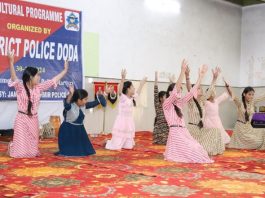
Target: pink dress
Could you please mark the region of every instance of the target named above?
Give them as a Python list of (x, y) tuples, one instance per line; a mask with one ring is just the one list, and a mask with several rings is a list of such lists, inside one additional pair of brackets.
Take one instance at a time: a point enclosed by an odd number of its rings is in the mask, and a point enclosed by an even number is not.
[(119, 99), (118, 114), (114, 123), (114, 125), (112, 131), (112, 139), (107, 141), (106, 146), (105, 148), (111, 150), (119, 150), (123, 148), (128, 149), (132, 149), (135, 144), (134, 140), (135, 134), (135, 127), (133, 115), (133, 107), (134, 109), (133, 103), (133, 99), (134, 99), (136, 95), (132, 98), (130, 98), (123, 94), (122, 93)]
[(215, 99), (214, 98), (214, 102), (206, 101), (205, 104), (205, 110), (204, 123), (204, 127), (207, 128), (219, 128), (221, 132), (221, 134), (224, 144), (228, 144), (230, 141), (230, 137), (226, 132), (222, 124), (222, 122), (219, 116), (219, 104), (228, 98), (229, 96), (225, 91), (224, 93)]
[(38, 109), (40, 101), (41, 93), (46, 90), (53, 86), (56, 86), (56, 80), (49, 80), (44, 82), (37, 85), (32, 89), (29, 88), (32, 105), (31, 113), (34, 115), (30, 116), (26, 115), (27, 113), (28, 101), (28, 97), (25, 89), (22, 82), (17, 79), (14, 81), (9, 80), (9, 86), (15, 88), (17, 96), (18, 113), (17, 113), (14, 125), (14, 132), (13, 141), (9, 143), (8, 150), (10, 156), (16, 158), (25, 158), (38, 156), (40, 154), (38, 149), (39, 137), (39, 128), (38, 113)]
[(169, 134), (164, 155), (165, 156), (165, 160), (177, 162), (192, 163), (210, 163), (214, 162), (209, 157), (206, 150), (191, 136), (188, 130), (185, 125), (185, 122), (183, 118), (178, 117), (175, 111), (174, 106), (175, 105), (182, 109), (185, 104), (193, 97), (197, 97), (197, 86), (194, 86), (186, 96), (181, 97), (181, 93), (177, 92), (175, 87), (173, 91), (169, 97), (165, 101), (163, 104), (163, 108), (166, 119), (169, 126)]

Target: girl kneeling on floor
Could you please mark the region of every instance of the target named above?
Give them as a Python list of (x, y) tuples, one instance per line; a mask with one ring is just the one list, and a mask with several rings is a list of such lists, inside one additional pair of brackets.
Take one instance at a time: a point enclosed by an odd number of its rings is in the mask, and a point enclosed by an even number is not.
[(86, 90), (82, 89), (76, 89), (75, 91), (73, 86), (70, 86), (69, 90), (69, 94), (64, 102), (64, 109), (63, 113), (64, 117), (64, 121), (61, 125), (59, 131), (58, 143), (59, 145), (59, 150), (55, 155), (70, 156), (86, 156), (91, 155), (96, 153), (89, 139), (88, 135), (86, 131), (83, 123), (85, 116), (85, 109), (93, 108), (101, 104), (104, 108), (106, 105), (106, 101), (103, 95), (98, 94), (96, 100), (91, 102), (87, 102), (88, 98), (88, 94)]

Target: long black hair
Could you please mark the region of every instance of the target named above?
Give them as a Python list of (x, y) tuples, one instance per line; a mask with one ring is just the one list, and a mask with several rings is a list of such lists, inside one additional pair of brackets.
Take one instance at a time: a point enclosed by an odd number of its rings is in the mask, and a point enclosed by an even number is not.
[[(161, 104), (161, 98), (162, 98), (167, 95), (165, 94), (168, 92), (164, 91), (160, 91), (158, 94), (159, 101)], [(157, 119), (157, 117), (155, 117), (154, 125), (155, 123), (156, 125)]]
[(162, 98), (166, 95), (166, 91), (160, 91), (158, 94), (159, 102), (161, 102), (161, 98)]
[[(133, 85), (131, 81), (125, 81), (123, 85), (122, 93), (126, 95), (128, 91), (129, 88)], [(136, 106), (136, 102), (133, 98), (133, 105)]]
[[(209, 88), (207, 88), (206, 90), (206, 94), (208, 92)], [(212, 95), (211, 94), (209, 98), (206, 98), (208, 101)]]
[[(169, 91), (170, 92), (173, 91), (174, 87), (175, 87), (175, 83), (171, 83), (168, 87), (166, 94), (167, 99), (170, 95)], [(183, 115), (180, 108), (173, 104), (174, 106), (174, 108), (178, 117), (182, 118), (183, 116)]]
[[(198, 101), (195, 97), (193, 97), (193, 101), (194, 101), (199, 112), (200, 117), (201, 119), (198, 124), (197, 124), (199, 128), (202, 128), (203, 127), (203, 123), (202, 120), (203, 114), (202, 109)], [(194, 85), (195, 84), (192, 84), (192, 88)]]
[(252, 91), (255, 92), (254, 88), (252, 87), (247, 87), (243, 90), (242, 95), (242, 100), (245, 110), (245, 115), (244, 113), (245, 117), (245, 121), (248, 122), (249, 120), (249, 113), (247, 111), (247, 107), (244, 94), (248, 94), (247, 93)]
[(31, 116), (32, 114), (31, 110), (32, 106), (32, 102), (31, 100), (29, 88), (28, 89), (27, 83), (30, 82), (31, 78), (35, 76), (38, 72), (38, 69), (34, 67), (27, 67), (24, 71), (22, 77), (23, 84), (26, 91), (26, 93), (28, 97), (28, 101), (27, 114)]

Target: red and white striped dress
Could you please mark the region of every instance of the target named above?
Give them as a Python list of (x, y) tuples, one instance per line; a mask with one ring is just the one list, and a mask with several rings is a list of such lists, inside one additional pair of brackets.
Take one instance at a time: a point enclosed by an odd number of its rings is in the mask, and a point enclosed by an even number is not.
[(211, 163), (214, 161), (209, 158), (206, 150), (191, 136), (187, 128), (186, 128), (184, 119), (177, 116), (174, 106), (175, 105), (179, 107), (182, 111), (183, 106), (193, 97), (197, 97), (197, 86), (195, 86), (183, 97), (181, 97), (181, 92), (177, 92), (177, 89), (175, 88), (167, 99), (163, 102), (163, 108), (166, 119), (169, 126), (169, 134), (164, 155), (166, 160), (170, 161), (188, 163)]
[(42, 92), (48, 89), (53, 86), (56, 86), (56, 82), (54, 79), (46, 81), (37, 85), (33, 89), (29, 89), (32, 105), (31, 113), (32, 111), (33, 116), (29, 116), (20, 112), (27, 113), (28, 101), (28, 97), (25, 89), (22, 82), (17, 79), (14, 81), (9, 80), (9, 86), (15, 88), (17, 96), (18, 113), (17, 114), (14, 125), (14, 132), (13, 141), (9, 145), (9, 156), (16, 158), (22, 158), (35, 157), (39, 155), (38, 142), (39, 144), (39, 130), (38, 111), (41, 95)]

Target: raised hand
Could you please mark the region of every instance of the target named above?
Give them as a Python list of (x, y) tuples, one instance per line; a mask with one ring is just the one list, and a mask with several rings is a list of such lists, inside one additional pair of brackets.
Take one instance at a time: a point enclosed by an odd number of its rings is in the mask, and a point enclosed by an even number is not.
[(54, 80), (57, 82), (60, 80), (67, 74), (69, 66), (68, 60), (67, 58), (64, 62), (64, 68), (60, 73), (55, 76), (54, 75)]
[(114, 87), (111, 85), (107, 85), (105, 88), (105, 93), (108, 94), (113, 92), (114, 91)]
[(224, 77), (223, 76), (223, 80), (224, 82), (226, 87), (229, 87), (229, 85), (226, 81)]
[(70, 84), (72, 85), (69, 85), (69, 94), (73, 95), (75, 88), (74, 90), (74, 85)]
[(10, 50), (8, 53), (8, 57), (10, 64), (14, 64), (14, 51), (11, 52)]
[(147, 77), (144, 77), (140, 82), (140, 84), (137, 90), (137, 94), (140, 95), (141, 91), (147, 80)]
[(184, 58), (181, 65), (181, 71), (186, 72), (186, 70), (188, 66), (188, 63)]
[(126, 77), (126, 73), (127, 75), (126, 69), (122, 69), (121, 74), (121, 81), (119, 85), (118, 94), (121, 95), (122, 93), (123, 85)]
[(189, 77), (190, 71), (190, 69), (188, 65), (185, 72), (185, 76), (188, 77)]
[(199, 70), (199, 76), (201, 77), (205, 77), (203, 76), (207, 73), (208, 69), (208, 66), (206, 65), (202, 65)]
[[(229, 95), (232, 97), (233, 97), (233, 93), (229, 85), (225, 80), (223, 76), (223, 80), (225, 84), (225, 86)], [(240, 105), (240, 102), (239, 103)]]
[(16, 72), (14, 66), (14, 51), (11, 52), (10, 50), (8, 53), (8, 57), (10, 66), (10, 71), (11, 79), (13, 82), (16, 78), (17, 80)]
[(221, 71), (220, 67), (216, 67), (215, 69), (212, 69), (213, 78), (216, 79), (217, 79), (219, 75), (221, 72)]
[(74, 93), (74, 85), (72, 84), (70, 84), (68, 88), (69, 89), (69, 93), (66, 99), (66, 102), (69, 103), (70, 103)]
[(190, 91), (192, 87), (190, 80), (190, 69), (188, 66), (185, 72), (186, 82), (186, 84), (187, 90)]
[(122, 79), (125, 79), (127, 74), (127, 73), (126, 69), (122, 69), (121, 74)]
[(64, 63), (64, 70), (67, 71), (68, 71), (69, 66), (69, 62), (67, 58)]

